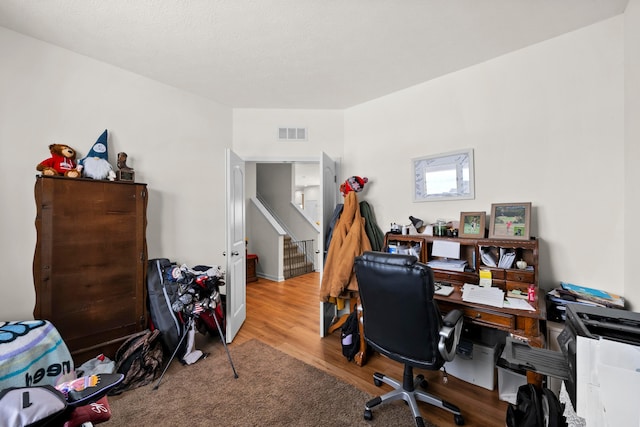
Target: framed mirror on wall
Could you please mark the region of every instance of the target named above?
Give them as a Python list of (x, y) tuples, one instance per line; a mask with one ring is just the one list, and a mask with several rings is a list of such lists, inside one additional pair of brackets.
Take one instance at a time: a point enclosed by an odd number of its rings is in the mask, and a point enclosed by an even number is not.
[(474, 169), (473, 148), (463, 150), (412, 159), (414, 175), (414, 202), (471, 199), (475, 199), (474, 184)]

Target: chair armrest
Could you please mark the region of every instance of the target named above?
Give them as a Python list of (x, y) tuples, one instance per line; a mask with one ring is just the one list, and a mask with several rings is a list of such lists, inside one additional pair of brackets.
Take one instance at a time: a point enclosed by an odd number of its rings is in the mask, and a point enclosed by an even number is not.
[(463, 313), (459, 310), (451, 310), (443, 320), (443, 325), (439, 332), (440, 338), (438, 345), (438, 349), (445, 361), (451, 361), (455, 358), (456, 351), (461, 335), (463, 323)]
[(444, 317), (443, 322), (444, 326), (448, 326), (451, 327), (455, 326), (455, 325), (463, 315), (463, 311), (455, 309), (457, 310), (452, 310)]

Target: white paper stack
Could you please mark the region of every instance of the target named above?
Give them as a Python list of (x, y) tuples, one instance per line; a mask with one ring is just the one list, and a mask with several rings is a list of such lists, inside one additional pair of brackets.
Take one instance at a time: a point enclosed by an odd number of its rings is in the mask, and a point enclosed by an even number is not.
[(502, 308), (504, 304), (504, 291), (496, 287), (481, 287), (477, 285), (469, 284), (465, 283), (462, 289), (463, 291), (462, 297), (463, 301), (477, 303)]
[(435, 269), (440, 269), (453, 271), (464, 272), (467, 265), (467, 261), (455, 259), (443, 259), (441, 260), (434, 260), (427, 262), (428, 266)]
[(535, 308), (529, 304), (526, 300), (518, 298), (508, 297), (507, 296), (506, 301), (504, 307), (514, 309), (524, 310), (531, 311), (535, 311)]
[(514, 265), (516, 255), (513, 251), (502, 248), (500, 250), (500, 258), (498, 263), (498, 267), (501, 268), (510, 268)]

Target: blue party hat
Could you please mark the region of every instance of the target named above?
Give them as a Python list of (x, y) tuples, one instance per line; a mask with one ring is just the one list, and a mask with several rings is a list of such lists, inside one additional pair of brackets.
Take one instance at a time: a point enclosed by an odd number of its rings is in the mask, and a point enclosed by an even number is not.
[(85, 159), (90, 158), (100, 158), (108, 161), (108, 153), (107, 146), (108, 132), (105, 128), (105, 130), (92, 147), (89, 152), (84, 158), (79, 161), (80, 164), (83, 164)]

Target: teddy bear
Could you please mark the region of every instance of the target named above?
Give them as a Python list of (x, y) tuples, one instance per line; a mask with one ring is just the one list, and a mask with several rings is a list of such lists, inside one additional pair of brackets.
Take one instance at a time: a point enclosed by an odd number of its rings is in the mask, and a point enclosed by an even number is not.
[(61, 144), (51, 144), (49, 147), (51, 157), (42, 161), (36, 166), (36, 170), (40, 171), (43, 176), (55, 176), (64, 175), (65, 177), (76, 178), (80, 177), (81, 173), (77, 168), (76, 159), (76, 151), (67, 145)]
[(366, 177), (353, 176), (346, 179), (344, 183), (340, 185), (340, 191), (345, 198), (350, 191), (359, 192), (363, 189), (365, 184), (368, 182), (368, 178)]

